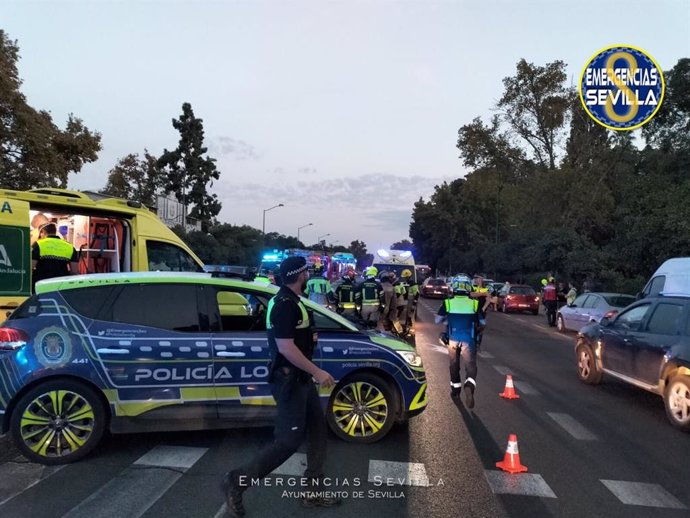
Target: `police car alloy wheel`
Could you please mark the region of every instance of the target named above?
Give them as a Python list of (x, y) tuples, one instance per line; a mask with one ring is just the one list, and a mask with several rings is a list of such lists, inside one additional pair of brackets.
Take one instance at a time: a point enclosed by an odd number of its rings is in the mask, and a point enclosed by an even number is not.
[(664, 400), (667, 416), (673, 426), (686, 432), (690, 432), (690, 377), (686, 375), (677, 375), (670, 380), (664, 392)]
[(584, 343), (579, 343), (576, 348), (577, 366), (578, 377), (584, 382), (590, 384), (596, 384), (600, 382), (603, 374), (598, 370), (593, 352), (590, 346)]
[(87, 455), (99, 442), (105, 430), (106, 413), (101, 399), (92, 389), (81, 383), (69, 380), (55, 380), (38, 385), (25, 394), (18, 402), (12, 413), (10, 428), (15, 442), (22, 454), (34, 462), (51, 465), (69, 463), (80, 459)]
[(360, 373), (347, 378), (336, 386), (330, 397), (327, 413), (328, 423), (335, 434), (340, 438), (348, 442), (367, 443), (376, 442), (385, 436), (393, 425), (397, 412), (397, 399), (387, 382), (378, 376), (367, 373)]

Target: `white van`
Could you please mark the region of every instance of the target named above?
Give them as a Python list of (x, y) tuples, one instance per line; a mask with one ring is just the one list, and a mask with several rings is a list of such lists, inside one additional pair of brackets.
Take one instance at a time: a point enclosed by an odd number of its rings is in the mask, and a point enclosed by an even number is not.
[(656, 271), (648, 282), (643, 290), (638, 296), (638, 298), (654, 297), (660, 294), (667, 295), (690, 295), (690, 257), (681, 257), (667, 260)]

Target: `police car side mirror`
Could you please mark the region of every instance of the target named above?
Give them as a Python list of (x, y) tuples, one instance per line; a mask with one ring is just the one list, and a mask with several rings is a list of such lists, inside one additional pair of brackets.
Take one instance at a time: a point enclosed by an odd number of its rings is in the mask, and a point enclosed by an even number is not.
[(609, 317), (602, 317), (599, 323), (601, 327), (606, 327), (610, 324), (611, 320), (610, 321)]

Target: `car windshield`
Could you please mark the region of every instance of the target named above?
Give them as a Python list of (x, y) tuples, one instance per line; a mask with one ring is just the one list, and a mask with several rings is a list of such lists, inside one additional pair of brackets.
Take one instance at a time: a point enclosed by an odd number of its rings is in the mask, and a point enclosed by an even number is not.
[(439, 286), (445, 285), (446, 284), (444, 280), (440, 279), (431, 279), (430, 281), (429, 279), (428, 285)]
[(510, 290), (510, 294), (525, 295), (535, 295), (535, 291), (530, 287), (512, 287)]
[(604, 296), (605, 301), (612, 307), (622, 308), (626, 307), (636, 301), (635, 297), (626, 295), (611, 295), (609, 296)]

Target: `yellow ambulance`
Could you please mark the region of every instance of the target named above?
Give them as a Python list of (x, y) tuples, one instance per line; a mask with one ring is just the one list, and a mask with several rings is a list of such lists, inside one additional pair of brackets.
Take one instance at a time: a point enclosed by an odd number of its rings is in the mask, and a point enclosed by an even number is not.
[(139, 271), (203, 271), (203, 263), (176, 234), (171, 231), (154, 213), (139, 203), (98, 194), (52, 188), (43, 188), (29, 191), (0, 190), (0, 322), (31, 294), (31, 246), (38, 238), (40, 227), (51, 222), (56, 224), (60, 237), (74, 246), (79, 257), (79, 274)]

